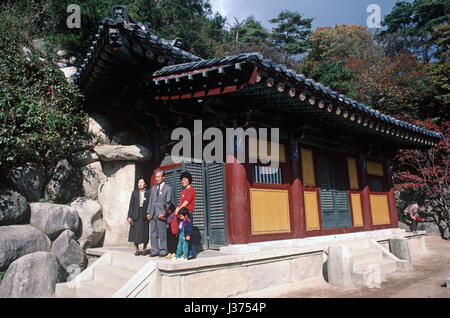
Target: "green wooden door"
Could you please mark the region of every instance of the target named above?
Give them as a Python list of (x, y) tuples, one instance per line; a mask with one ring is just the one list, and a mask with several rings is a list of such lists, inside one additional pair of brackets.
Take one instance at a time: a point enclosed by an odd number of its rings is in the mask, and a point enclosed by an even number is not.
[(205, 163), (206, 171), (207, 204), (207, 231), (209, 248), (214, 249), (227, 244), (226, 228), (225, 199), (225, 172), (223, 163)]
[(193, 231), (192, 239), (196, 246), (197, 252), (206, 249), (216, 249), (222, 246), (226, 245), (226, 225), (225, 202), (225, 179), (224, 164), (212, 163), (197, 163), (193, 162), (187, 163), (183, 162), (182, 166), (165, 171), (165, 182), (172, 187), (172, 200), (176, 206), (179, 202), (182, 188), (179, 178), (182, 171), (186, 171), (190, 172), (193, 178), (192, 186), (195, 190), (196, 194), (194, 210)]
[(351, 227), (351, 219), (348, 198), (348, 187), (346, 177), (346, 165), (343, 157), (322, 153), (318, 153), (317, 159), (318, 175), (318, 184), (320, 191), (320, 197), (322, 220), (322, 228), (332, 228)]

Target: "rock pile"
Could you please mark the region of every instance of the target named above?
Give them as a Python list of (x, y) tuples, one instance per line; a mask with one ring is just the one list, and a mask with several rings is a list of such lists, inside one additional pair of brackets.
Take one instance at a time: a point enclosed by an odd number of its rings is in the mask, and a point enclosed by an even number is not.
[(90, 135), (76, 138), (73, 142), (76, 150), (71, 157), (58, 162), (53, 172), (48, 176), (38, 164), (30, 163), (9, 170), (6, 176), (8, 186), (0, 188), (0, 271), (3, 277), (0, 283), (0, 297), (47, 297), (53, 294), (56, 283), (65, 282), (87, 266), (86, 249), (103, 246), (127, 246), (129, 225), (126, 220), (131, 192), (134, 190), (140, 163), (151, 159), (150, 149), (138, 144), (133, 144), (137, 139), (128, 132), (120, 132), (113, 134), (112, 126), (108, 120), (99, 114), (91, 114), (89, 122)]

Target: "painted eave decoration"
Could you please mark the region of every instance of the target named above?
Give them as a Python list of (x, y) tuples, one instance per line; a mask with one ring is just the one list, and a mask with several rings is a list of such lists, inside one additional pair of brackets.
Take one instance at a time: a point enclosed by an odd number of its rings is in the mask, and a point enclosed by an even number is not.
[(434, 146), (443, 138), (443, 134), (432, 132), (384, 114), (334, 91), (311, 79), (305, 78), (302, 74), (298, 75), (295, 71), (286, 69), (284, 65), (277, 64), (270, 60), (263, 59), (261, 53), (249, 53), (220, 58), (164, 67), (153, 74), (153, 81), (156, 87), (155, 100), (175, 100), (189, 98), (198, 98), (206, 96), (221, 94), (231, 94), (237, 96), (257, 96), (268, 104), (275, 105), (281, 109), (297, 112), (308, 110), (323, 114), (327, 113), (336, 120), (347, 122), (348, 126), (358, 127), (358, 130), (372, 131), (378, 135), (389, 137), (414, 146)]

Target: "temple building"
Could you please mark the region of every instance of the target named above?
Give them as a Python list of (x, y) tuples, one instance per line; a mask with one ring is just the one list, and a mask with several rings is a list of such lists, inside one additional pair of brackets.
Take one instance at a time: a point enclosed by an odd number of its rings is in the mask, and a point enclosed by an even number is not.
[[(114, 6), (112, 18), (105, 18), (74, 81), (86, 95), (88, 103), (107, 112), (119, 114), (123, 119), (141, 127), (148, 139), (148, 146), (152, 149), (153, 157), (148, 167), (150, 173), (159, 168), (165, 170), (165, 181), (172, 186), (174, 201), (178, 202), (181, 189), (179, 174), (185, 170), (191, 172), (196, 196), (194, 215), (194, 240), (201, 249), (216, 249), (224, 245), (298, 238), (393, 228), (398, 228), (398, 221), (390, 162), (398, 149), (424, 149), (435, 146), (443, 136), (386, 115), (355, 101), (295, 72), (264, 58), (258, 52), (205, 60), (181, 49), (182, 40), (167, 41), (151, 34), (148, 23), (136, 23), (128, 16), (125, 6)], [(240, 162), (206, 162), (199, 158), (174, 164), (169, 155), (176, 141), (171, 140), (171, 132), (178, 127), (185, 127), (194, 132), (194, 120), (202, 120), (203, 130), (214, 126), (224, 132), (226, 128), (279, 128), (279, 166), (272, 168), (246, 142), (245, 157), (255, 159), (256, 163)]]

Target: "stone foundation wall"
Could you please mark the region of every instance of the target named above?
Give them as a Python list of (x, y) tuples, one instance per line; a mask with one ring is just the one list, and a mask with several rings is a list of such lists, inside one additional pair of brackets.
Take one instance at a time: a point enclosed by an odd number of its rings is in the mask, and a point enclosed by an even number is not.
[(231, 297), (250, 292), (262, 290), (266, 288), (289, 283), (297, 283), (310, 278), (322, 276), (322, 269), (324, 261), (324, 257), (322, 252), (287, 257), (284, 259), (260, 259), (239, 264), (219, 265), (208, 267), (191, 272), (175, 271), (172, 272), (160, 271), (161, 291), (160, 297), (166, 298), (179, 297), (189, 298), (192, 297)]

